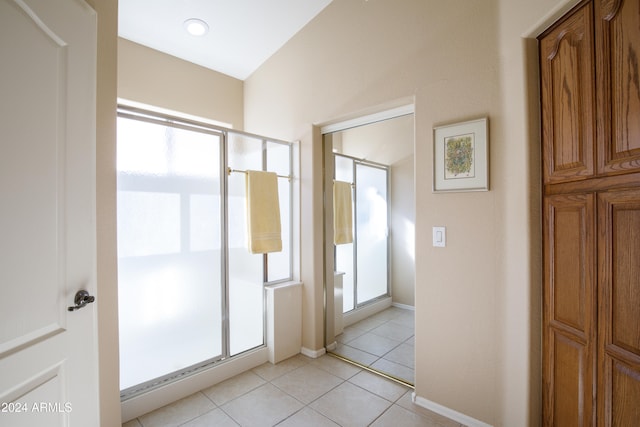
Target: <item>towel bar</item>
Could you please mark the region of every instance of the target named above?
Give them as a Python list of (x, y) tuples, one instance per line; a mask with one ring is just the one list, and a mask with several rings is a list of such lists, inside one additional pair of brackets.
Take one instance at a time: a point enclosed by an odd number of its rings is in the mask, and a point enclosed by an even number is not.
[[(234, 172), (246, 174), (247, 172), (248, 171), (244, 170), (233, 169), (230, 167), (227, 168), (228, 172), (228, 175), (231, 175), (232, 172)], [(281, 175), (277, 174), (277, 177), (281, 178), (285, 178), (289, 180), (290, 181), (292, 177), (289, 175)]]

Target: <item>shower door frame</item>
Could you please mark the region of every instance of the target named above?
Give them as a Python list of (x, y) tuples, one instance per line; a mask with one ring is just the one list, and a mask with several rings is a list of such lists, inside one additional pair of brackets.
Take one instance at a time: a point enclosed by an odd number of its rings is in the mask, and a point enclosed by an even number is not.
[[(391, 252), (390, 235), (391, 231), (390, 226), (391, 211), (390, 196), (390, 167), (387, 165), (371, 161), (340, 153), (333, 153), (333, 172), (335, 180), (335, 157), (341, 157), (346, 158), (352, 161), (353, 214), (353, 232), (354, 236), (353, 243), (353, 306), (350, 310), (344, 311), (344, 307), (340, 308), (344, 314), (358, 310), (360, 308), (391, 296), (390, 287)], [(357, 171), (358, 165), (385, 171), (386, 177), (385, 181), (386, 191), (385, 197), (386, 207), (386, 293), (359, 303), (358, 298), (358, 222), (357, 193), (358, 189), (357, 180)], [(334, 244), (334, 266), (337, 266), (337, 250)]]

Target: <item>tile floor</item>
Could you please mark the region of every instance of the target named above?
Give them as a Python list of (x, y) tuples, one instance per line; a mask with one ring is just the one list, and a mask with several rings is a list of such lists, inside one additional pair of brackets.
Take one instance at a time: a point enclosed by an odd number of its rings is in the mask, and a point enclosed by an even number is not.
[(351, 360), (401, 379), (414, 385), (415, 346), (414, 335), (415, 316), (413, 311), (396, 307), (391, 307), (345, 328), (343, 333), (336, 338), (338, 345), (334, 352)]
[(268, 426), (290, 427), (357, 426), (392, 426), (463, 427), (458, 423), (413, 404), (411, 400), (412, 389), (328, 355), (315, 359), (298, 355), (275, 365), (267, 363), (164, 407), (123, 424), (123, 427), (158, 427), (181, 426), (185, 427)]

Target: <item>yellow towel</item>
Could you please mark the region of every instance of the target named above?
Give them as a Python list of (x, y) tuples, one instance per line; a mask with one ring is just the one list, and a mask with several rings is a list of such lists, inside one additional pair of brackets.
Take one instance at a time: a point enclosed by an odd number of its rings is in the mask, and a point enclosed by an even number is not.
[(277, 176), (274, 172), (252, 171), (247, 171), (246, 178), (246, 193), (248, 232), (248, 246), (251, 253), (262, 253), (277, 252), (282, 251), (281, 226), (278, 191)]
[(334, 181), (333, 196), (334, 226), (334, 245), (353, 243), (352, 207), (352, 194), (351, 183), (339, 181)]

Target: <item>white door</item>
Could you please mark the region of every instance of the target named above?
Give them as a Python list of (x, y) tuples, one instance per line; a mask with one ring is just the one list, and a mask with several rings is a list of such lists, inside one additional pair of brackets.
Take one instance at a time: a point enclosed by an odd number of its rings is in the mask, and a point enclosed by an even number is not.
[(0, 426), (98, 426), (98, 398), (96, 304), (88, 304), (80, 310), (68, 311), (78, 290), (85, 290), (96, 297), (95, 224), (95, 125), (96, 13), (82, 0), (0, 0)]

